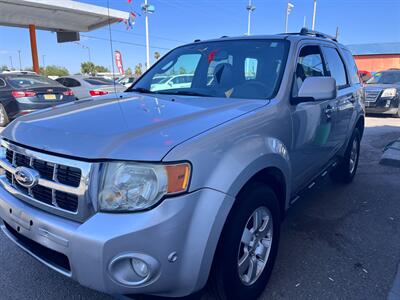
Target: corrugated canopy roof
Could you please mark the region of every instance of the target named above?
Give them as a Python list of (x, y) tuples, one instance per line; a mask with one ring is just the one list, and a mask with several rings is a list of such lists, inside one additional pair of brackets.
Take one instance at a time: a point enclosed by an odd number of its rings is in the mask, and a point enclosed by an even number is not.
[(394, 43), (383, 43), (359, 44), (347, 45), (348, 48), (352, 51), (353, 55), (364, 55), (385, 54), (400, 54), (400, 43), (396, 42), (392, 42)]
[(128, 19), (130, 13), (103, 7), (82, 3), (70, 0), (0, 0), (0, 25), (19, 27), (26, 27), (31, 24), (36, 26), (39, 29), (53, 31), (65, 31), (86, 32), (108, 25), (109, 22), (114, 23), (119, 21)]

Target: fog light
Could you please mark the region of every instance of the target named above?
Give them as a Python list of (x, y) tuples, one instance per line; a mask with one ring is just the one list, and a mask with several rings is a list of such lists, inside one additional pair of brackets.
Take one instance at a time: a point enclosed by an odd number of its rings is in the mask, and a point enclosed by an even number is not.
[(141, 260), (134, 258), (131, 259), (132, 266), (134, 270), (137, 275), (143, 278), (147, 277), (149, 274), (149, 268), (146, 263)]

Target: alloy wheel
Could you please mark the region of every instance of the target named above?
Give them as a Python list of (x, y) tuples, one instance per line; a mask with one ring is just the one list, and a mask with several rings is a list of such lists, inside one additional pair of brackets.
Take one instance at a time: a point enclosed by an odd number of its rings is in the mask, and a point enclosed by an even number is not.
[(237, 265), (240, 279), (243, 284), (247, 286), (253, 285), (261, 275), (267, 263), (271, 249), (273, 236), (273, 222), (272, 215), (268, 208), (263, 206), (256, 209), (249, 218), (245, 226), (242, 236), (239, 249)]

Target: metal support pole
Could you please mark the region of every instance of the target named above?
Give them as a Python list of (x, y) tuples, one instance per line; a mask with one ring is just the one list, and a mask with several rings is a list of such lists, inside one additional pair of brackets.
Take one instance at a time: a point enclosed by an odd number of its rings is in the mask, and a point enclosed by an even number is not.
[(18, 50), (19, 64), (19, 69), (22, 70), (21, 54), (21, 50)]
[(149, 69), (150, 67), (150, 55), (149, 38), (149, 32), (148, 15), (148, 1), (146, 0), (144, 2), (146, 10), (145, 13), (145, 18), (146, 36), (146, 69)]
[(31, 46), (32, 59), (33, 67), (33, 71), (39, 74), (40, 70), (39, 66), (38, 53), (37, 48), (36, 33), (36, 29), (35, 25), (29, 25), (30, 40)]
[(316, 12), (317, 4), (317, 0), (314, 0), (313, 16), (312, 21), (312, 30), (315, 30), (315, 24)]

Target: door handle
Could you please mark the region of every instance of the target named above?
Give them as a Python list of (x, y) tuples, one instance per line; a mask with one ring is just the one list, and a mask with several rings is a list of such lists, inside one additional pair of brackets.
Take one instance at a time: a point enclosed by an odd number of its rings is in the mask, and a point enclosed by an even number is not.
[(330, 119), (332, 116), (333, 111), (334, 113), (334, 108), (330, 105), (328, 105), (325, 110), (325, 114), (328, 119)]

